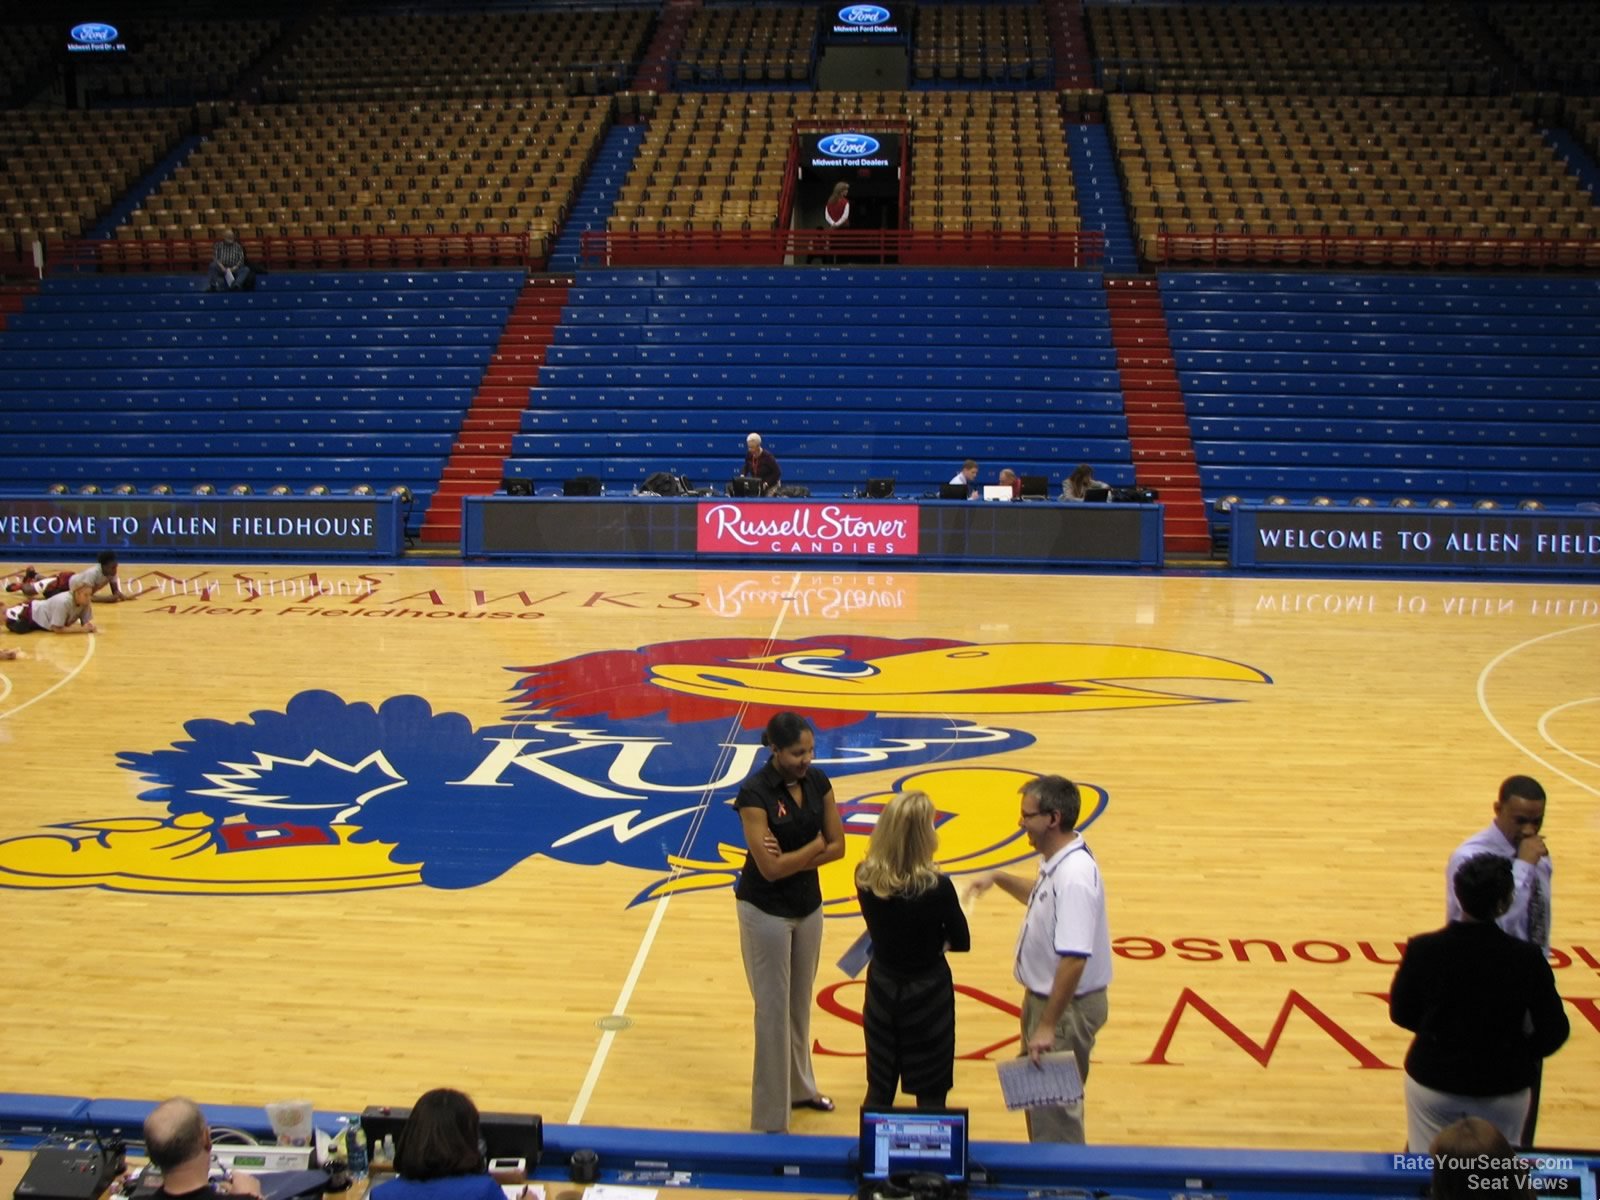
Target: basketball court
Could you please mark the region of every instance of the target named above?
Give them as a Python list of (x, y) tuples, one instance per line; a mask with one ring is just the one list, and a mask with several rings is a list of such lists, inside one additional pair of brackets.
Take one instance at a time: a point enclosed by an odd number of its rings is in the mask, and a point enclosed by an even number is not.
[[(935, 798), (946, 870), (1034, 869), (1016, 825), (1018, 785), (1032, 773), (1061, 772), (1084, 785), (1086, 835), (1106, 875), (1117, 972), (1088, 1090), (1088, 1135), (1094, 1143), (1388, 1150), (1403, 1143), (1402, 1061), (1409, 1036), (1388, 1022), (1385, 996), (1405, 937), (1442, 925), (1447, 854), (1487, 820), (1499, 779), (1527, 772), (1547, 786), (1557, 975), (1574, 1033), (1545, 1069), (1541, 1145), (1593, 1145), (1600, 1116), (1600, 635), (1600, 587), (1558, 584), (802, 570), (559, 570), (457, 565), (319, 567), (124, 563), (132, 603), (97, 606), (98, 636), (2, 636), (28, 657), (0, 664), (0, 897), (8, 936), (0, 989), (0, 1056), (11, 1091), (252, 1104), (304, 1096), (325, 1110), (405, 1103), (434, 1085), (462, 1086), (486, 1109), (538, 1112), (552, 1122), (736, 1131), (747, 1128), (751, 1016), (730, 889), (743, 849), (728, 800), (759, 759), (759, 728), (776, 708), (810, 714), (850, 834), (847, 858), (824, 873), (828, 924), (813, 1021), (819, 1080), (839, 1111), (796, 1115), (794, 1131), (853, 1135), (864, 1079), (859, 1011), (864, 985), (835, 965), (862, 931), (849, 876), (884, 797), (917, 786)], [(955, 1104), (970, 1107), (977, 1139), (1022, 1139), (1023, 1120), (1002, 1108), (994, 1062), (1015, 1052), (1017, 990), (1010, 971), (1021, 906), (994, 891), (972, 911), (973, 951), (952, 958), (959, 994)]]

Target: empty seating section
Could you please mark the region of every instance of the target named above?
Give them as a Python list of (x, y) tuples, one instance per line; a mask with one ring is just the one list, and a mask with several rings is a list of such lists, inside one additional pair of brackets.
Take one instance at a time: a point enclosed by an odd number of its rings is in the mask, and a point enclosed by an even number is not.
[(1567, 118), (1573, 132), (1586, 152), (1594, 159), (1600, 160), (1600, 98), (1592, 96), (1567, 98), (1564, 102)]
[(1523, 70), (1541, 88), (1591, 94), (1600, 86), (1600, 9), (1587, 0), (1504, 0), (1484, 6), (1484, 16)]
[(1600, 282), (1595, 279), (1223, 274), (1189, 273), (1162, 276), (1165, 311), (1204, 488), (1210, 501), (1223, 497), (1352, 500), (1515, 504), (1524, 500), (1566, 505), (1600, 496), (1600, 300)]
[(586, 272), (572, 290), (506, 466), (507, 474), (547, 485), (578, 474), (599, 475), (613, 488), (628, 489), (658, 470), (681, 472), (698, 484), (721, 485), (739, 469), (747, 432), (759, 432), (780, 460), (785, 482), (825, 495), (851, 494), (872, 477), (897, 477), (899, 494), (921, 496), (949, 479), (967, 456), (978, 458), (989, 481), (1004, 467), (1050, 477), (1055, 491), (1076, 463), (1089, 460), (1109, 483), (1132, 484), (1133, 472), (1109, 323), (1098, 275), (1087, 272), (930, 270), (926, 271), (664, 270)]
[(0, 105), (23, 101), (29, 92), (55, 71), (63, 31), (59, 21), (43, 24), (6, 24), (0, 28)]
[(607, 224), (611, 230), (768, 229), (776, 227), (790, 141), (797, 122), (910, 121), (911, 130), (910, 226), (914, 229), (1079, 230), (1080, 224), (1060, 112), (1054, 94), (1031, 92), (984, 93), (950, 92), (794, 93), (671, 94), (660, 97), (646, 138)]
[(1053, 65), (1050, 38), (1043, 10), (1032, 4), (924, 4), (917, 9), (912, 51), (913, 72), (917, 81), (990, 87), (1039, 86), (1053, 77)]
[(701, 8), (693, 13), (678, 53), (676, 79), (684, 85), (736, 86), (740, 83), (802, 83), (809, 78), (814, 58), (819, 24), (816, 4), (801, 6), (730, 6)]
[(35, 238), (48, 242), (83, 235), (130, 185), (174, 147), (191, 122), (190, 112), (172, 109), (57, 112), (0, 110), (0, 259), (15, 252), (26, 256)]
[(1060, 109), (1054, 93), (1026, 92), (987, 94), (947, 92), (913, 94), (909, 99), (913, 123), (910, 227), (931, 230), (977, 229), (1080, 231), (1081, 223)]
[(549, 241), (570, 205), (610, 119), (607, 100), (548, 97), (478, 103), (337, 102), (249, 106), (201, 147), (116, 232), (124, 239), (214, 238), (222, 226), (233, 225), (247, 245), (252, 238), (406, 234), (529, 233)]
[(126, 275), (50, 278), (0, 335), (0, 408), (11, 445), (0, 463), (0, 488), (39, 491), (53, 484), (139, 487), (249, 484), (258, 492), (282, 483), (299, 492), (318, 483), (339, 492), (364, 483), (381, 490), (404, 484), (416, 495), (418, 523), (520, 288), (520, 271), (437, 272), (280, 273), (254, 294), (206, 295), (192, 278)]
[(85, 98), (90, 106), (151, 101), (184, 102), (203, 97), (225, 97), (248, 66), (276, 39), (281, 29), (277, 21), (227, 21), (183, 18), (141, 17), (131, 35), (137, 39), (135, 50), (126, 56), (108, 56), (84, 77)]
[(1320, 92), (1434, 95), (1487, 92), (1498, 79), (1493, 59), (1458, 6), (1422, 3), (1202, 4), (1085, 6), (1102, 84), (1106, 91), (1229, 92)]
[(653, 13), (634, 8), (601, 10), (454, 12), (398, 14), (326, 12), (296, 39), (281, 61), (267, 71), (263, 95), (274, 100), (368, 99), (409, 101), (447, 98), (522, 97), (547, 93), (576, 95), (613, 93), (624, 88), (647, 43)]
[(1350, 237), (1594, 239), (1597, 209), (1588, 191), (1512, 99), (1323, 96), (1303, 97), (1121, 95), (1108, 98), (1109, 120), (1136, 234), (1147, 259), (1160, 258), (1159, 233), (1283, 234)]

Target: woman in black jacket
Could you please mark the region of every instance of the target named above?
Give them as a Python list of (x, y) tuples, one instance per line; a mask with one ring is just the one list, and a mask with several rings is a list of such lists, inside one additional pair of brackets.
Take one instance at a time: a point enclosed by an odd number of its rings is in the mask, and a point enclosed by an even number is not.
[(1538, 1064), (1566, 1041), (1570, 1028), (1550, 967), (1540, 948), (1507, 934), (1494, 923), (1510, 904), (1514, 884), (1510, 860), (1490, 853), (1470, 858), (1456, 874), (1453, 885), (1464, 915), (1441, 930), (1411, 938), (1391, 986), (1390, 1019), (1416, 1034), (1405, 1060), (1409, 1150), (1424, 1154), (1440, 1130), (1463, 1117), (1478, 1116), (1490, 1122), (1514, 1143), (1520, 1134)]

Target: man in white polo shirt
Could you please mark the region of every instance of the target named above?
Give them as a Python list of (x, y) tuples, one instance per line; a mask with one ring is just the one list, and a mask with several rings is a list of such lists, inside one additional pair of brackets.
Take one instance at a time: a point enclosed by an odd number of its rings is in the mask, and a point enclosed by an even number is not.
[[(1035, 881), (997, 871), (975, 879), (967, 893), (975, 896), (996, 885), (1027, 907), (1017, 944), (1014, 974), (1025, 990), (1021, 1015), (1023, 1052), (1036, 1061), (1046, 1052), (1071, 1050), (1086, 1082), (1096, 1034), (1107, 1018), (1107, 988), (1111, 980), (1111, 950), (1103, 884), (1098, 865), (1075, 827), (1081, 810), (1078, 787), (1060, 775), (1039, 776), (1022, 787), (1019, 823), (1033, 848), (1044, 857)], [(1026, 1113), (1030, 1141), (1085, 1142), (1083, 1100), (1066, 1106), (1030, 1109)]]

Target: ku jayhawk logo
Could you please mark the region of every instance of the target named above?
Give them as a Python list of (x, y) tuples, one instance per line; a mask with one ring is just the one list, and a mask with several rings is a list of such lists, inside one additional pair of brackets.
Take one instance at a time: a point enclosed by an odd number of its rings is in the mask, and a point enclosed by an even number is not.
[[(799, 710), (817, 727), (817, 762), (834, 780), (849, 852), (822, 873), (826, 912), (841, 916), (855, 911), (853, 871), (888, 792), (851, 791), (851, 775), (892, 771), (896, 789), (928, 791), (940, 815), (941, 864), (954, 875), (1016, 862), (1031, 853), (1016, 826), (1016, 794), (1029, 772), (982, 764), (985, 757), (1030, 746), (1034, 737), (1007, 725), (1020, 716), (1217, 703), (1222, 699), (1189, 693), (1183, 681), (1271, 682), (1253, 667), (1201, 655), (1145, 647), (1059, 643), (973, 643), (832, 636), (773, 643), (757, 639), (708, 639), (597, 653), (518, 669), (505, 723), (480, 729), (414, 695), (396, 696), (375, 707), (322, 691), (302, 691), (281, 712), (257, 711), (244, 721), (194, 720), (168, 749), (122, 752), (119, 764), (145, 781), (150, 814), (77, 821), (0, 843), (0, 885), (33, 888), (92, 886), (138, 892), (244, 894), (362, 890), (406, 886), (465, 888), (488, 883), (534, 854), (587, 865), (616, 864), (651, 873), (633, 902), (732, 884), (745, 858), (739, 822), (731, 802), (741, 782), (764, 761), (760, 732), (776, 711)], [(1106, 795), (1089, 784), (1084, 825), (1104, 810)]]

